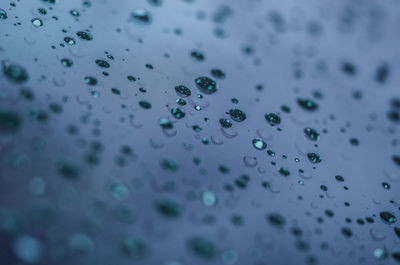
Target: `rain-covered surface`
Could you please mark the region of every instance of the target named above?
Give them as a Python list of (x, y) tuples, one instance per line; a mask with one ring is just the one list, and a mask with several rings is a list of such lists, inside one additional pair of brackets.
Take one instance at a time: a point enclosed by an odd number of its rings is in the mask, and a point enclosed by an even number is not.
[(400, 264), (400, 77), (400, 2), (393, 0), (280, 1), (264, 0), (0, 0), (0, 264), (138, 264), (181, 265), (206, 264), (224, 265), (337, 264)]

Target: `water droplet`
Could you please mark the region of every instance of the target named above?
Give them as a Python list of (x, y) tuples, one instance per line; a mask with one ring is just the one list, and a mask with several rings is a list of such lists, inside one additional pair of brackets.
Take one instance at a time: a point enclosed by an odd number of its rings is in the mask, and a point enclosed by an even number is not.
[(390, 212), (386, 211), (382, 211), (381, 213), (380, 211), (380, 216), (383, 222), (387, 224), (391, 224), (395, 223), (397, 219), (396, 219), (395, 215)]
[(202, 93), (207, 94), (212, 94), (216, 92), (217, 90), (217, 85), (215, 81), (208, 77), (203, 76), (195, 79), (195, 83), (197, 87)]
[(98, 82), (96, 78), (95, 77), (87, 76), (84, 78), (86, 84), (89, 84), (87, 85), (93, 86), (97, 85)]
[(396, 234), (399, 239), (400, 237), (400, 228), (396, 227), (394, 228), (395, 234)]
[(188, 87), (181, 85), (175, 87), (175, 90), (178, 95), (182, 97), (189, 97), (191, 95), (191, 91)]
[(175, 162), (169, 159), (163, 159), (161, 162), (161, 167), (165, 170), (169, 172), (173, 173), (177, 171), (179, 167), (178, 166)]
[(383, 181), (382, 186), (384, 189), (390, 189), (390, 185), (388, 183), (384, 182)]
[(72, 60), (68, 58), (63, 58), (62, 60), (61, 58), (61, 63), (64, 67), (68, 67), (68, 68), (73, 66), (73, 64), (74, 64)]
[(75, 9), (74, 9), (70, 11), (70, 14), (75, 17), (79, 17), (80, 15), (79, 11)]
[(121, 244), (121, 250), (123, 254), (136, 260), (140, 260), (144, 258), (149, 255), (149, 250), (150, 252), (148, 245), (143, 241), (139, 239), (133, 237), (129, 237), (129, 238), (124, 239)]
[[(161, 6), (163, 2), (163, 0), (147, 0), (148, 3), (154, 6)], [(180, 264), (175, 264), (178, 265)]]
[(105, 61), (107, 60), (97, 59), (95, 62), (99, 67), (104, 68), (110, 68), (110, 66), (109, 62)]
[(22, 124), (22, 121), (19, 115), (16, 113), (8, 111), (0, 110), (0, 133), (16, 133), (20, 128)]
[(131, 13), (131, 19), (138, 23), (139, 24), (145, 25), (149, 25), (152, 21), (152, 19), (151, 15), (147, 10), (140, 8), (139, 8), (135, 10)]
[(76, 43), (76, 42), (73, 38), (69, 37), (65, 37), (64, 40), (67, 44), (71, 45), (75, 45)]
[(203, 237), (199, 236), (191, 236), (187, 241), (187, 245), (191, 252), (200, 258), (207, 260), (214, 258), (216, 250), (214, 243), (207, 239)]
[(376, 249), (375, 249), (373, 253), (374, 257), (378, 259), (379, 260), (383, 260), (387, 258), (388, 256), (387, 252), (384, 249), (378, 248)]
[(212, 69), (210, 72), (211, 74), (214, 78), (225, 79), (226, 75), (222, 70), (218, 69)]
[(35, 18), (31, 20), (33, 26), (39, 28), (37, 27), (42, 27), (43, 25), (43, 23), (41, 19)]
[(242, 110), (238, 109), (231, 109), (229, 112), (230, 116), (232, 119), (233, 120), (237, 122), (242, 122), (246, 119), (246, 115)]
[(129, 195), (129, 191), (127, 187), (127, 186), (122, 183), (117, 181), (114, 181), (110, 183), (107, 188), (109, 193), (111, 194), (111, 196), (118, 200), (122, 200), (126, 199)]
[(172, 109), (171, 110), (171, 114), (177, 119), (181, 119), (185, 117), (185, 111), (183, 109), (179, 108), (174, 108)]
[(285, 218), (280, 214), (276, 213), (272, 213), (267, 216), (267, 220), (269, 223), (271, 225), (278, 228), (283, 228), (286, 222)]
[(223, 118), (222, 117), (219, 121), (220, 125), (225, 128), (231, 128), (232, 126), (232, 122), (230, 120)]
[(139, 101), (139, 105), (144, 109), (151, 109), (152, 107), (152, 106), (149, 102), (142, 100), (143, 101)]
[(266, 115), (265, 113), (265, 118), (268, 123), (272, 126), (273, 126), (277, 125), (281, 123), (281, 118), (277, 115), (273, 113), (267, 113)]
[(17, 237), (17, 238), (14, 243), (14, 247), (13, 247), (15, 255), (21, 260), (24, 262), (29, 263), (37, 263), (41, 258), (44, 251), (44, 248), (40, 241), (34, 237), (33, 237), (29, 235), (24, 235)]
[(338, 175), (336, 175), (335, 178), (338, 182), (344, 182), (344, 178), (342, 176)]
[(0, 20), (4, 20), (7, 19), (7, 14), (5, 10), (4, 9), (0, 9)]
[(266, 142), (264, 140), (260, 139), (254, 139), (253, 138), (252, 143), (255, 149), (256, 148), (258, 150), (265, 150), (267, 146)]
[(78, 31), (76, 34), (80, 39), (90, 41), (88, 40), (93, 40), (93, 36), (88, 32), (86, 31)]
[(319, 154), (315, 153), (308, 153), (307, 156), (310, 162), (316, 164), (321, 162), (322, 160)]
[(308, 111), (316, 111), (318, 108), (318, 104), (312, 100), (310, 99), (300, 98), (296, 100), (298, 101), (296, 102), (300, 105), (299, 106)]
[(10, 61), (3, 60), (2, 63), (3, 72), (8, 79), (13, 82), (18, 83), (22, 83), (26, 82), (29, 78), (29, 76), (25, 68), (17, 64), (9, 62)]
[(168, 218), (178, 218), (182, 215), (183, 209), (183, 207), (177, 202), (173, 200), (169, 199), (162, 199), (157, 202), (156, 207), (159, 212), (160, 213), (164, 216)]
[(305, 127), (304, 132), (307, 138), (313, 141), (318, 141), (320, 138), (320, 134), (315, 130), (311, 128), (306, 128)]
[(191, 57), (197, 61), (201, 61), (205, 60), (205, 56), (201, 51), (195, 50), (197, 51), (193, 51), (190, 53)]
[(285, 176), (285, 177), (290, 175), (290, 171), (286, 168), (284, 167), (280, 167), (282, 168), (279, 168), (278, 172), (283, 176)]
[(353, 233), (351, 229), (347, 227), (345, 227), (341, 229), (342, 234), (346, 237), (349, 238), (353, 236)]

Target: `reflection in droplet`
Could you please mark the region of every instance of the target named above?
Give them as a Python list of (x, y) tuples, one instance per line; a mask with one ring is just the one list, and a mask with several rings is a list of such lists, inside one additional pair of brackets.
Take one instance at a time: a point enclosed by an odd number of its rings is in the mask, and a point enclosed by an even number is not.
[(41, 19), (35, 18), (31, 20), (32, 25), (37, 28), (43, 26), (43, 23)]
[(267, 146), (266, 142), (260, 139), (254, 139), (253, 138), (252, 143), (255, 149), (260, 150), (265, 150)]

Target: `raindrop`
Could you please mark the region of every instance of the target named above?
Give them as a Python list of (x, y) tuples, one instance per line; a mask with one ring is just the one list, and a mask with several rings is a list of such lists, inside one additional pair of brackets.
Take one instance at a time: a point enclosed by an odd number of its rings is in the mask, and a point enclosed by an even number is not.
[(3, 72), (8, 79), (13, 82), (18, 83), (22, 83), (26, 82), (29, 78), (28, 72), (27, 72), (25, 68), (17, 64), (15, 64), (5, 60), (3, 60), (2, 63)]
[(307, 138), (313, 141), (318, 141), (320, 138), (320, 134), (315, 130), (311, 128), (306, 128), (305, 127), (304, 132)]
[(232, 119), (233, 120), (237, 122), (242, 122), (246, 119), (246, 115), (242, 110), (238, 109), (231, 109), (229, 112), (230, 116)]
[(301, 108), (302, 107), (304, 110), (311, 111), (316, 111), (318, 108), (318, 104), (312, 100), (310, 99), (299, 98), (298, 100), (297, 98), (297, 102)]
[(216, 92), (217, 90), (217, 85), (215, 81), (208, 77), (203, 76), (195, 79), (195, 83), (197, 87), (202, 93), (207, 94), (212, 94)]
[(264, 140), (260, 139), (254, 139), (253, 138), (252, 143), (255, 149), (260, 150), (265, 150), (267, 146), (266, 142)]
[(149, 25), (152, 21), (152, 19), (151, 15), (147, 10), (140, 8), (135, 10), (131, 13), (131, 19), (138, 23), (139, 24), (145, 25)]
[(189, 97), (191, 94), (191, 90), (185, 86), (181, 85), (175, 87), (175, 90), (178, 95), (182, 97)]
[(390, 212), (386, 211), (382, 211), (381, 213), (380, 211), (380, 216), (383, 222), (387, 224), (392, 224), (396, 222), (396, 218), (395, 215)]
[(281, 118), (277, 115), (273, 113), (267, 113), (266, 115), (265, 113), (265, 118), (268, 123), (272, 126), (279, 125), (281, 122)]
[(5, 10), (4, 9), (0, 9), (0, 20), (4, 20), (7, 19), (7, 14)]

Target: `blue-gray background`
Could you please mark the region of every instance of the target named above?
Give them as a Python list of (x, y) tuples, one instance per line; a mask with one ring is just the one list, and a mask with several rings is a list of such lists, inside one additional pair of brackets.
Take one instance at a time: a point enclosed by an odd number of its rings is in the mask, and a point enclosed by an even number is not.
[[(308, 264), (312, 258), (319, 264), (397, 264), (392, 254), (400, 251), (400, 240), (394, 232), (394, 226), (383, 223), (379, 216), (380, 211), (389, 211), (399, 216), (400, 194), (400, 168), (391, 157), (400, 153), (399, 125), (387, 118), (391, 100), (399, 95), (400, 2), (355, 0), (325, 1), (198, 0), (194, 1), (164, 0), (159, 7), (142, 0), (92, 0), (89, 8), (79, 0), (59, 0), (54, 5), (38, 0), (0, 1), (0, 8), (7, 12), (7, 19), (0, 20), (0, 60), (21, 65), (29, 74), (29, 81), (16, 84), (2, 72), (0, 78), (0, 108), (18, 113), (22, 120), (21, 128), (15, 133), (3, 132), (0, 139), (0, 264), (158, 264), (165, 265), (210, 264)], [(200, 99), (193, 79), (209, 75), (212, 68), (223, 69), (227, 78), (218, 81), (218, 92)], [(199, 235), (215, 243), (215, 255), (210, 259), (199, 258), (187, 247), (187, 238)], [(179, 120), (173, 118), (169, 109), (177, 107), (175, 86), (181, 84), (191, 88), (192, 95), (185, 106), (186, 116)], [(179, 202), (183, 208), (181, 217), (171, 220), (161, 215), (153, 205), (162, 197)], [(136, 238), (148, 246), (149, 251), (143, 258), (127, 257), (121, 249), (121, 242), (127, 238)], [(223, 133), (219, 119), (230, 117), (225, 113), (235, 106), (246, 113), (247, 119)], [(85, 160), (93, 140), (99, 140), (104, 146), (99, 165), (89, 165)], [(62, 178), (58, 165), (67, 161), (80, 170), (78, 179)], [(224, 190), (224, 184), (231, 183), (243, 173), (252, 177), (246, 189)], [(141, 7), (151, 13), (152, 21), (148, 26), (132, 21), (131, 13)], [(298, 97), (312, 98), (320, 104), (317, 112), (307, 112), (296, 103)], [(296, 238), (290, 232), (291, 227), (300, 227), (309, 249), (302, 251), (295, 246)], [(275, 158), (252, 147), (252, 139), (264, 137), (269, 149), (275, 150)], [(116, 163), (123, 145), (132, 146), (134, 154), (123, 167)], [(277, 212), (287, 220), (283, 228), (272, 227), (266, 220), (266, 215)], [(133, 213), (134, 222), (119, 222), (114, 213), (121, 205)], [(281, 113), (280, 132), (265, 121), (264, 115), (269, 112)], [(302, 132), (305, 127), (315, 128), (322, 134), (317, 147)], [(390, 74), (385, 83), (376, 82), (375, 75), (380, 65), (387, 65)], [(110, 183), (122, 184), (129, 191), (121, 198), (109, 191)], [(203, 191), (212, 191), (218, 202), (210, 208), (202, 202)], [(172, 174), (160, 166), (162, 159), (172, 159), (180, 168)], [(44, 110), (50, 117), (45, 123), (30, 118), (31, 110)], [(106, 59), (112, 64), (106, 77), (95, 63), (96, 59)], [(174, 121), (174, 129), (166, 133), (157, 123), (162, 117)], [(342, 71), (342, 62), (352, 62), (358, 71), (352, 77)], [(311, 164), (305, 155), (316, 151), (323, 158), (321, 164)], [(20, 92), (23, 87), (31, 89), (36, 97), (33, 101), (24, 100)], [(245, 224), (238, 228), (229, 219), (235, 213), (244, 216)], [(75, 32), (90, 30), (94, 40), (85, 41), (78, 38)], [(189, 55), (194, 49), (203, 52), (206, 60), (198, 62)], [(47, 106), (58, 102), (63, 108), (62, 114), (53, 114)], [(380, 262), (374, 255), (376, 248), (388, 252), (388, 257)], [(95, 76), (99, 83), (91, 88), (84, 81), (85, 76)], [(356, 218), (374, 217), (375, 222), (358, 225)], [(70, 58), (75, 64), (67, 69), (59, 61), (64, 58)], [(341, 232), (342, 227), (350, 227), (354, 234), (348, 239)], [(37, 28), (30, 23), (33, 18), (41, 18), (44, 26)], [(213, 215), (217, 223), (210, 225), (203, 222), (206, 215)], [(140, 100), (150, 101), (152, 108), (148, 110), (139, 107)], [(291, 173), (287, 178), (277, 172), (280, 167), (287, 167)], [(80, 132), (72, 136), (66, 130), (72, 123)], [(258, 165), (250, 166), (243, 161), (255, 156)], [(77, 43), (70, 47), (63, 39), (70, 35)], [(217, 168), (224, 164), (231, 170), (226, 175)], [(291, 106), (291, 113), (281, 112), (281, 105)], [(359, 147), (348, 143), (353, 136), (359, 140)], [(132, 84), (126, 77), (130, 75), (140, 79)], [(263, 180), (271, 183), (271, 189), (262, 188)], [(335, 216), (329, 219), (324, 213), (329, 208)], [(191, 128), (194, 124), (203, 128), (198, 134)], [(175, 183), (173, 191), (165, 188), (165, 183)], [(341, 174), (346, 180), (342, 184), (334, 179)], [(79, 10), (80, 17), (71, 16), (70, 10)], [(316, 90), (323, 95), (320, 100), (312, 96)], [(214, 32), (223, 29), (225, 37), (218, 37)], [(111, 88), (120, 88), (120, 95), (112, 94)], [(253, 52), (246, 55), (243, 47), (251, 47)], [(200, 166), (193, 163), (194, 156), (201, 159)], [(354, 98), (355, 91), (362, 94), (360, 101)], [(44, 7), (48, 13), (44, 16), (37, 11)], [(382, 187), (382, 182), (390, 183), (388, 191)], [(321, 191), (320, 185), (327, 185), (328, 191)], [(323, 242), (327, 243), (328, 249), (320, 249)], [(195, 105), (203, 106), (201, 111), (194, 110)], [(324, 217), (324, 223), (317, 223), (318, 217)], [(295, 71), (301, 71), (301, 78), (296, 78)], [(91, 96), (91, 90), (98, 92), (98, 97)], [(232, 97), (240, 101), (236, 105), (231, 102)], [(210, 144), (201, 143), (203, 138), (209, 139)], [(107, 58), (105, 52), (113, 56), (113, 61)], [(301, 167), (305, 176), (298, 175)]]

